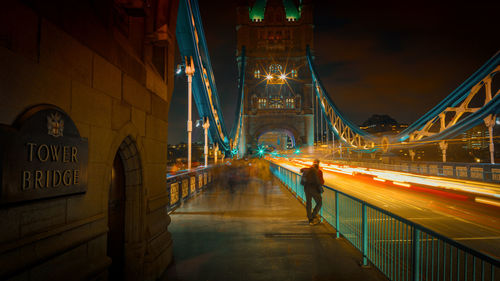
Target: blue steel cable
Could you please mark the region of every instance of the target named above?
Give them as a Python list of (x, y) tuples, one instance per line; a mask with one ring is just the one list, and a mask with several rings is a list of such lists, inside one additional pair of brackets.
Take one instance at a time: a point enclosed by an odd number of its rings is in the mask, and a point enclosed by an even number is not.
[(420, 130), (425, 124), (440, 113), (444, 111), (448, 107), (453, 107), (455, 106), (466, 98), (472, 87), (478, 83), (496, 67), (500, 62), (500, 52), (498, 52), (491, 58), (472, 75), (456, 89), (449, 95), (439, 103), (433, 108), (421, 117), (398, 135), (397, 138), (401, 140), (406, 140), (409, 134), (416, 130)]
[[(226, 130), (214, 80), (207, 45), (205, 40), (202, 26), (197, 1), (193, 0), (181, 0), (179, 6), (177, 21), (176, 34), (180, 52), (182, 57), (192, 57), (195, 67), (195, 73), (193, 76), (193, 96), (199, 113), (201, 117), (208, 117), (210, 122), (210, 126), (209, 130), (211, 139), (219, 144), (219, 148), (223, 151), (229, 151), (229, 145)], [(203, 82), (203, 76), (209, 83), (208, 88)], [(202, 69), (206, 69), (206, 73), (203, 73)], [(216, 120), (215, 115), (219, 118)], [(221, 129), (219, 133), (218, 127)], [(195, 25), (193, 27), (193, 20)], [(211, 91), (211, 96), (209, 90)]]
[(243, 110), (244, 92), (245, 72), (246, 66), (245, 47), (246, 46), (243, 46), (241, 52), (241, 63), (240, 67), (238, 91), (237, 107), (235, 113), (236, 114), (235, 119), (232, 130), (230, 135), (233, 140), (238, 133), (236, 129), (241, 128)]
[[(406, 140), (411, 133), (422, 128), (427, 122), (435, 118), (447, 108), (456, 106), (466, 98), (470, 92), (471, 88), (477, 84), (496, 68), (500, 63), (500, 52), (498, 52), (490, 59), (477, 71), (448, 96), (437, 105), (402, 132), (394, 137), (390, 137), (391, 143), (400, 143)], [(500, 112), (500, 97), (497, 95), (487, 104), (477, 111), (462, 119), (454, 125), (446, 129), (441, 132), (425, 138), (426, 141), (436, 141), (445, 140), (456, 136), (483, 122), (484, 118), (491, 114), (496, 114)], [(322, 91), (329, 105), (335, 112), (338, 117), (354, 132), (365, 138), (373, 141), (376, 137), (363, 131), (356, 125), (349, 121), (342, 113), (334, 103), (321, 82), (314, 65), (310, 49), (307, 47), (307, 57), (313, 80)], [(420, 145), (417, 143), (413, 144), (408, 142), (404, 143), (405, 147), (410, 147)], [(337, 137), (337, 133), (328, 119), (329, 126)], [(373, 150), (361, 150), (358, 151), (373, 152)], [(319, 92), (315, 93), (319, 96)], [(323, 106), (323, 114), (325, 114)]]

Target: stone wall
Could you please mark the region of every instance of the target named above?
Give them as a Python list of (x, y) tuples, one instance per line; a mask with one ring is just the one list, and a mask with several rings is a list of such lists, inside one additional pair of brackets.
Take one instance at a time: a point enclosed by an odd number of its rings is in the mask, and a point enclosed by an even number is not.
[[(88, 139), (88, 186), (85, 194), (67, 196), (0, 206), (0, 279), (23, 280), (107, 280), (107, 267), (113, 262), (107, 255), (107, 210), (113, 160), (118, 151), (134, 160), (126, 163), (126, 189), (125, 260), (127, 280), (155, 280), (172, 260), (172, 240), (167, 228), (171, 220), (166, 212), (167, 199), (165, 174), (166, 170), (168, 111), (172, 88), (173, 58), (166, 63), (166, 74), (163, 78), (147, 59), (152, 47), (147, 43), (135, 44), (137, 40), (126, 40), (110, 25), (81, 21), (87, 14), (73, 14), (76, 10), (91, 14), (98, 14), (87, 4), (88, 10), (71, 9), (57, 1), (51, 8), (43, 1), (16, 2), (12, 1), (0, 13), (0, 124), (11, 125), (22, 112), (36, 105), (47, 104), (59, 107), (73, 119), (82, 137)], [(175, 40), (173, 36), (166, 43), (167, 57), (172, 58)], [(139, 40), (143, 40), (149, 31), (147, 15), (138, 34), (143, 33)], [(107, 45), (100, 41), (99, 34), (107, 34)], [(172, 4), (176, 13), (177, 1), (162, 1)], [(173, 11), (167, 16), (176, 17)], [(156, 30), (152, 26), (151, 35)]]

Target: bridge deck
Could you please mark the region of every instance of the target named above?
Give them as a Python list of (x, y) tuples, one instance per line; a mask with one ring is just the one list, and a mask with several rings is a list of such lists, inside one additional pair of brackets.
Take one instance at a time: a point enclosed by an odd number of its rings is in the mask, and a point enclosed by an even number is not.
[(248, 181), (238, 181), (232, 188), (225, 182), (220, 182), (184, 204), (171, 214), (172, 222), (168, 230), (173, 234), (174, 248), (174, 261), (164, 274), (162, 280), (387, 280), (384, 276), (373, 268), (360, 268), (361, 255), (344, 239), (335, 239), (335, 230), (324, 223), (312, 227), (307, 222), (304, 206), (284, 188), (273, 182), (250, 177)]

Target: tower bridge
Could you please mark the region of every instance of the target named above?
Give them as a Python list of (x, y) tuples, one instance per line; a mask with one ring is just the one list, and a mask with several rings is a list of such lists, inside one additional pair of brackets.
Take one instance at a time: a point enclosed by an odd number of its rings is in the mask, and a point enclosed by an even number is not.
[[(498, 274), (497, 250), (490, 247), (498, 238), (498, 229), (489, 228), (484, 222), (494, 217), (500, 204), (499, 167), (495, 162), (494, 121), (500, 110), (500, 89), (497, 75), (500, 70), (500, 53), (496, 54), (446, 98), (414, 123), (388, 135), (379, 134), (375, 135), (363, 130), (344, 115), (324, 86), (316, 69), (313, 55), (311, 2), (261, 1), (239, 4), (237, 15), (237, 61), (240, 69), (237, 116), (228, 146), (234, 160), (249, 154), (251, 148), (258, 147), (260, 138), (269, 132), (292, 139), (299, 149), (285, 149), (267, 154), (265, 149), (258, 149), (258, 156), (265, 156), (274, 175), (301, 201), (305, 200), (304, 190), (300, 185), (299, 169), (311, 164), (313, 157), (326, 160), (323, 167), (327, 180), (325, 196), (329, 209), (323, 208), (323, 218), (332, 226), (363, 254), (362, 265), (374, 265), (390, 280), (427, 280), (449, 274), (457, 279), (468, 279), (470, 270), (476, 270), (476, 264), (467, 261), (462, 264), (459, 260), (479, 259), (489, 266), (489, 273), (480, 276), (493, 280)], [(473, 163), (447, 163), (448, 145), (472, 128), (484, 124), (489, 130), (489, 164), (477, 165)], [(416, 148), (429, 144), (438, 149), (442, 157), (442, 162), (399, 162), (379, 161), (394, 151), (406, 151), (413, 160)], [(199, 34), (177, 34), (181, 46), (193, 42), (194, 49), (201, 48), (195, 39)], [(465, 231), (459, 236), (448, 227), (473, 229), (476, 224), (481, 230), (474, 232)], [(439, 216), (429, 204), (435, 200), (444, 203)], [(203, 100), (214, 94), (213, 85), (207, 85), (213, 90), (194, 98)], [(470, 202), (458, 207), (460, 215), (448, 210), (456, 208), (456, 200)], [(440, 254), (446, 252), (457, 252), (449, 262)], [(181, 47), (183, 56), (199, 55)], [(353, 153), (359, 155), (369, 155), (368, 161), (360, 157), (351, 157)], [(469, 239), (479, 239), (481, 243), (472, 246)], [(207, 62), (201, 58), (195, 61)], [(219, 137), (211, 137), (215, 142)]]
[(236, 28), (238, 57), (245, 46), (246, 65), (244, 90), (245, 96), (243, 104), (242, 129), (240, 144), (241, 154), (245, 154), (251, 148), (258, 147), (260, 136), (272, 132), (282, 132), (292, 139), (293, 146), (310, 146), (314, 144), (313, 134), (314, 130), (313, 124), (311, 77), (307, 65), (307, 61), (304, 55), (307, 47), (313, 45), (313, 20), (311, 3), (305, 1), (298, 5), (293, 1), (267, 1), (259, 0), (249, 4), (239, 5), (237, 9), (237, 23)]

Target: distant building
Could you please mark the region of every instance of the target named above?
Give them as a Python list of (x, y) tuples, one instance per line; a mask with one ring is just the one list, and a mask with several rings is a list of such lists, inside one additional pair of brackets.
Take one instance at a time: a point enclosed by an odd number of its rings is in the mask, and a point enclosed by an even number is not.
[(361, 129), (371, 134), (378, 135), (391, 135), (400, 133), (409, 126), (406, 124), (400, 124), (394, 119), (387, 115), (380, 115), (374, 114), (360, 126)]
[(489, 133), (488, 128), (483, 124), (481, 124), (467, 131), (462, 134), (463, 142), (462, 148), (468, 151), (475, 150), (479, 150), (489, 148)]
[[(172, 165), (180, 161), (183, 162), (187, 162), (188, 152), (188, 148), (187, 143), (181, 142), (181, 143), (174, 145), (169, 144), (167, 148), (168, 158), (167, 164)], [(192, 145), (192, 162), (196, 167), (196, 164), (204, 162), (204, 143), (200, 142), (193, 142)], [(209, 155), (211, 155), (210, 150), (209, 151)]]

